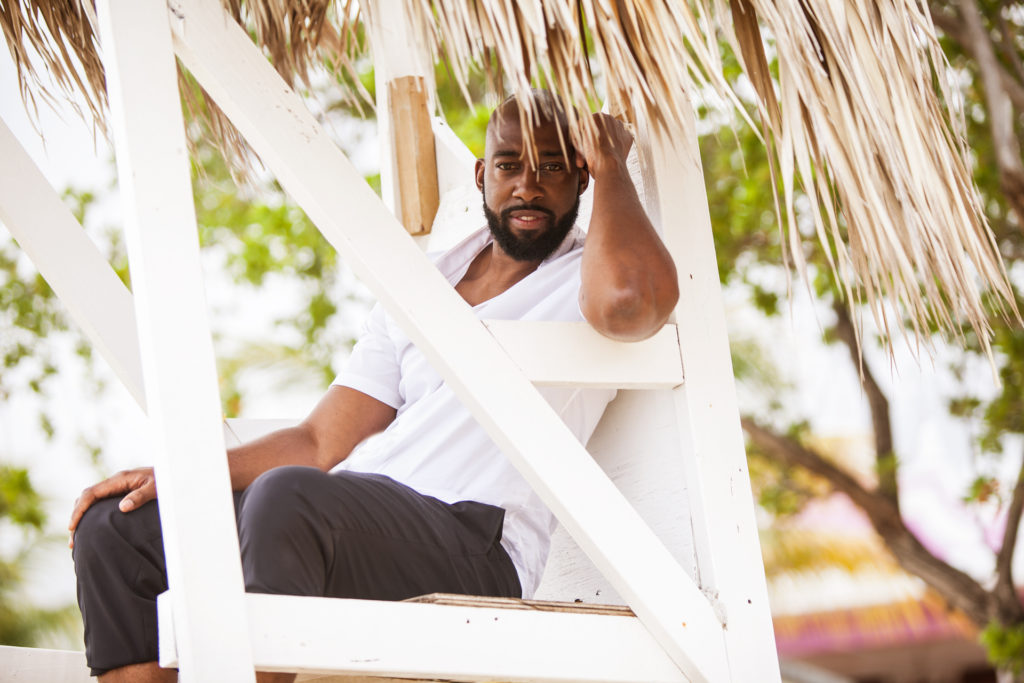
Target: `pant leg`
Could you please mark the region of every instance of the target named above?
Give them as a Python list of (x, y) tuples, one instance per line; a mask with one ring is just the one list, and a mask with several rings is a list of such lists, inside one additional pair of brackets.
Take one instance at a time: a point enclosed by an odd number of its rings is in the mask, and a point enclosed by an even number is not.
[(73, 553), (78, 584), (78, 600), (85, 628), (86, 657), (94, 676), (127, 664), (156, 660), (157, 653), (156, 597), (167, 588), (162, 540), (156, 501), (152, 501), (127, 514), (118, 509), (119, 498), (99, 500), (85, 512), (76, 531)]
[(309, 467), (280, 467), (261, 475), (242, 495), (239, 510), (239, 533), (247, 591), (253, 592), (389, 600), (398, 600), (433, 592), (519, 597), (521, 590), (516, 569), (500, 543), (504, 509), (471, 501), (449, 504), (421, 494), (385, 476), (351, 472), (324, 473)]
[[(151, 501), (127, 514), (118, 509), (120, 497), (98, 500), (84, 514), (76, 530), (73, 556), (77, 580), (78, 603), (83, 617), (86, 658), (94, 677), (125, 665), (157, 660), (158, 650), (156, 597), (167, 589), (165, 560), (157, 501)], [(234, 493), (236, 509), (242, 493)]]
[[(422, 594), (440, 592), (519, 597), (521, 590), (514, 565), (500, 544), (503, 509), (470, 501), (450, 505), (420, 494), (382, 475), (351, 473), (325, 474), (312, 468), (288, 467), (274, 469), (260, 477), (243, 493), (235, 493), (246, 588), (250, 592), (398, 600)], [(155, 500), (129, 513), (119, 512), (117, 497), (99, 501), (86, 512), (78, 526), (73, 554), (78, 582), (78, 599), (85, 626), (86, 657), (94, 675), (129, 664), (157, 660), (156, 597), (167, 588), (158, 508)]]

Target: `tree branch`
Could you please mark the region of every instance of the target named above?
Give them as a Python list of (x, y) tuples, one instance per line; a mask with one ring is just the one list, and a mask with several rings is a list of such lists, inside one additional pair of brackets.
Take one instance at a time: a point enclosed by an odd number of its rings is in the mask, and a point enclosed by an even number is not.
[(983, 628), (995, 615), (995, 606), (991, 595), (971, 577), (932, 555), (905, 526), (895, 505), (887, 498), (878, 493), (866, 489), (842, 468), (830, 462), (820, 454), (791, 438), (779, 434), (759, 424), (750, 417), (742, 417), (742, 426), (752, 442), (774, 459), (785, 464), (802, 467), (826, 479), (834, 490), (845, 494), (864, 511), (872, 525), (903, 569), (921, 578), (941, 595), (951, 606), (964, 612), (979, 628)]
[(878, 492), (884, 496), (899, 510), (897, 473), (888, 400), (873, 376), (868, 365), (863, 361), (858, 340), (849, 310), (843, 302), (837, 300), (832, 303), (837, 317), (835, 330), (838, 338), (847, 348), (853, 363), (860, 368), (861, 382), (868, 400), (874, 435), (876, 466), (878, 481)]
[[(959, 15), (954, 16), (947, 13), (941, 8), (932, 3), (930, 10), (933, 23), (944, 34), (959, 45), (969, 55), (974, 56), (967, 32)], [(1002, 87), (1014, 105), (1019, 110), (1024, 112), (1024, 82), (1020, 81), (1000, 64), (997, 63), (999, 67), (999, 74)]]
[(1024, 82), (1024, 62), (1022, 62), (1020, 54), (1018, 53), (1013, 30), (1009, 25), (1003, 13), (1003, 9), (1008, 7), (1006, 0), (1002, 0), (1000, 7), (997, 13), (998, 24), (1000, 32), (1000, 51), (1013, 68), (1016, 76), (1020, 81)]
[[(995, 591), (1001, 602), (1009, 601), (1019, 603), (1013, 583), (1012, 566), (1015, 548), (1024, 509), (1024, 462), (1023, 460), (1007, 513), (1006, 525), (1003, 535), (1002, 544), (997, 554), (996, 561), (996, 586)], [(1016, 611), (1020, 617), (1024, 619), (1024, 607)]]
[(993, 147), (1000, 174), (1000, 184), (1007, 201), (1017, 214), (1020, 224), (1024, 226), (1024, 164), (1021, 159), (1021, 149), (1019, 141), (1015, 134), (1013, 104), (1002, 83), (1004, 70), (997, 58), (993, 46), (984, 26), (982, 16), (975, 0), (959, 0), (958, 5), (967, 43), (965, 47), (974, 55), (983, 82), (989, 126), (993, 140)]

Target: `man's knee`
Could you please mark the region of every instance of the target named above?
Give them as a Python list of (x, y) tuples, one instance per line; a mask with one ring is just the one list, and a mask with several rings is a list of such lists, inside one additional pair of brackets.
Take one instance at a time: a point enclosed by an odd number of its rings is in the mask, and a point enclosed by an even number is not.
[(73, 558), (78, 572), (87, 570), (97, 562), (108, 562), (113, 558), (122, 556), (126, 548), (140, 549), (157, 545), (161, 552), (159, 518), (156, 502), (152, 501), (129, 513), (122, 512), (118, 506), (119, 498), (100, 499), (86, 511), (77, 526), (74, 536)]
[(290, 526), (310, 510), (316, 508), (317, 491), (324, 485), (327, 474), (316, 468), (300, 466), (283, 466), (269, 470), (258, 477), (243, 491), (238, 510), (240, 532), (258, 529), (264, 532), (275, 530), (287, 531)]

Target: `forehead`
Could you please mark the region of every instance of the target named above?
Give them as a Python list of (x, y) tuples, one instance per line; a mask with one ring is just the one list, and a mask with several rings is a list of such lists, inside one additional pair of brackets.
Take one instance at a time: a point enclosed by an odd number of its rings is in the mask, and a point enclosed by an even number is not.
[[(504, 156), (526, 157), (527, 138), (517, 112), (513, 112), (497, 117), (488, 128), (485, 145), (485, 157)], [(555, 156), (564, 157), (563, 144), (571, 152), (571, 145), (564, 130), (560, 132), (558, 124), (552, 120), (542, 120), (531, 129), (533, 141), (541, 157)]]

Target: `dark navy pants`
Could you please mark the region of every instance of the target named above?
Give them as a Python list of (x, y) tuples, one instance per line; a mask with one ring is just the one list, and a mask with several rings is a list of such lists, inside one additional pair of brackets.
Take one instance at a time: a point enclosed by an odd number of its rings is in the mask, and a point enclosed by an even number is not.
[[(243, 492), (234, 494), (245, 586), (248, 592), (385, 600), (399, 600), (435, 592), (520, 597), (521, 589), (515, 567), (500, 544), (504, 509), (471, 501), (448, 504), (421, 494), (382, 475), (348, 472), (327, 474), (313, 468), (292, 466), (273, 469), (260, 476)], [(94, 676), (128, 664), (157, 660), (156, 596), (167, 588), (159, 515), (155, 500), (129, 513), (119, 512), (119, 497), (98, 501), (84, 515), (76, 532), (73, 554), (78, 582), (78, 599), (85, 627), (86, 656)]]

